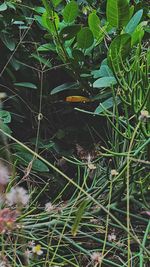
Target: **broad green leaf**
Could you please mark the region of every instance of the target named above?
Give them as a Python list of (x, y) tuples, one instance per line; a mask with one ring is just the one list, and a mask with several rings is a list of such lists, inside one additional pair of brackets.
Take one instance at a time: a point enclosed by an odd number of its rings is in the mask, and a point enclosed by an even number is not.
[(137, 11), (131, 19), (127, 25), (125, 29), (125, 32), (130, 34), (133, 33), (140, 21), (142, 17), (143, 13), (143, 9), (142, 9), (138, 11)]
[(86, 208), (88, 203), (89, 203), (89, 200), (83, 200), (78, 209), (76, 215), (75, 220), (72, 227), (71, 232), (73, 236), (76, 236), (79, 226), (80, 223), (84, 214)]
[(7, 10), (7, 6), (5, 2), (1, 4), (0, 7), (0, 12)]
[(132, 46), (140, 42), (141, 42), (142, 38), (143, 38), (144, 34), (145, 33), (143, 27), (148, 23), (146, 22), (142, 21), (144, 22), (142, 22), (137, 26), (135, 30), (132, 34), (131, 41), (131, 46)]
[(42, 52), (51, 51), (56, 52), (56, 48), (55, 45), (49, 43), (45, 43), (47, 44), (44, 44), (39, 47), (38, 47), (37, 51)]
[(129, 55), (131, 47), (131, 38), (130, 34), (124, 34), (117, 36), (112, 42), (109, 48), (108, 53), (108, 63), (113, 69), (118, 70), (118, 66), (120, 67), (121, 64), (124, 59)]
[(117, 82), (115, 78), (113, 77), (103, 77), (101, 78), (100, 78), (93, 83), (93, 87), (96, 88), (102, 88), (109, 87), (116, 84)]
[(81, 29), (81, 25), (74, 25), (76, 24), (68, 26), (67, 26), (63, 28), (60, 32), (60, 35), (61, 39), (66, 40), (68, 40), (74, 38), (76, 35)]
[(0, 121), (0, 129), (1, 129), (5, 132), (10, 135), (12, 134), (12, 130), (9, 128), (11, 127), (7, 127), (9, 126), (2, 121)]
[(4, 110), (0, 110), (0, 120), (4, 122), (5, 123), (10, 123), (11, 121), (11, 117), (10, 112)]
[(54, 7), (56, 7), (63, 1), (61, 0), (52, 0), (52, 3)]
[(7, 1), (7, 6), (11, 9), (16, 10), (16, 6), (12, 3)]
[(37, 89), (37, 86), (35, 84), (28, 82), (21, 82), (17, 83), (14, 83), (15, 86), (20, 87), (29, 88), (33, 89)]
[(77, 49), (75, 49), (72, 51), (72, 55), (75, 61), (78, 62), (84, 62), (85, 58), (84, 54), (81, 50)]
[[(21, 151), (23, 152), (18, 152), (14, 154), (16, 155), (14, 155), (22, 165), (27, 166), (28, 166), (28, 165), (33, 159), (33, 155), (27, 152)], [(44, 164), (41, 160), (37, 159), (34, 159), (33, 163), (32, 168), (34, 171), (43, 172), (49, 172), (49, 169), (46, 164)]]
[(94, 38), (92, 33), (90, 29), (87, 27), (82, 28), (78, 33), (77, 36), (77, 44), (79, 48), (86, 49), (90, 47), (93, 43), (94, 42)]
[(109, 65), (102, 65), (99, 70), (92, 71), (92, 74), (95, 79), (97, 78), (104, 77), (113, 77), (113, 73), (109, 67), (107, 66)]
[(91, 73), (96, 80), (96, 78), (105, 77), (113, 77), (113, 73), (109, 67), (107, 63), (107, 59), (104, 59), (101, 64), (101, 66), (99, 70), (95, 70), (91, 72)]
[[(114, 104), (113, 97), (110, 97), (110, 98), (99, 104), (99, 106), (95, 109), (94, 114), (99, 114), (103, 112), (108, 110), (108, 109), (112, 108)], [(116, 103), (119, 104), (121, 102), (119, 98), (117, 96)]]
[(111, 26), (115, 27), (119, 29), (125, 26), (128, 22), (130, 18), (130, 9), (129, 4), (127, 0), (107, 0), (107, 8), (106, 12), (107, 16), (107, 20), (111, 25)]
[(80, 88), (79, 87), (78, 83), (73, 82), (75, 83), (70, 82), (72, 83), (65, 83), (61, 85), (56, 87), (51, 91), (51, 95), (53, 95), (60, 92), (67, 90), (76, 89)]
[(46, 28), (47, 27), (43, 25), (42, 17), (38, 15), (35, 15), (34, 18), (37, 23), (41, 26)]
[(19, 70), (21, 65), (18, 60), (15, 59), (15, 57), (13, 57), (10, 62), (14, 69), (17, 71)]
[(64, 21), (67, 23), (69, 23), (73, 22), (76, 18), (78, 14), (79, 11), (78, 4), (73, 0), (67, 4), (64, 9), (63, 14)]
[(7, 33), (2, 32), (0, 35), (1, 38), (3, 42), (10, 51), (13, 51), (15, 48), (15, 42), (13, 38), (11, 38), (11, 36)]
[(100, 31), (100, 20), (98, 16), (96, 15), (95, 11), (93, 12), (90, 14), (89, 14), (88, 18), (88, 22), (90, 30), (92, 31), (93, 35), (96, 39), (99, 39)]
[(104, 26), (100, 27), (100, 31), (99, 36), (97, 40), (96, 44), (98, 44), (102, 42), (104, 38), (107, 33), (108, 31), (109, 33), (110, 28), (111, 30), (109, 23), (107, 22)]
[(52, 34), (56, 35), (56, 29), (58, 29), (59, 23), (59, 18), (56, 12), (51, 11), (51, 16), (50, 18), (47, 12), (43, 13), (42, 18), (42, 25)]
[(36, 6), (34, 9), (37, 13), (42, 14), (45, 12), (45, 8), (40, 6)]
[(92, 31), (93, 35), (96, 40), (96, 45), (97, 45), (103, 40), (108, 29), (108, 22), (103, 26), (100, 25), (100, 20), (98, 16), (96, 14), (94, 10), (91, 14), (89, 14), (88, 18), (88, 22), (90, 30)]

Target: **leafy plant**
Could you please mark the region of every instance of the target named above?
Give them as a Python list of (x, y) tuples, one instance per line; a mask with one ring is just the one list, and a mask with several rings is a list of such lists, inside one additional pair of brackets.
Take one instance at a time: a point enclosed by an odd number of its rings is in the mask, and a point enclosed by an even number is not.
[(149, 266), (149, 233), (150, 227), (149, 218), (150, 199), (149, 195), (150, 133), (150, 89), (149, 85), (150, 53), (148, 46), (149, 18), (148, 1), (107, 0), (97, 1), (64, 1), (60, 0), (24, 1), (3, 1), (0, 5), (0, 25), (1, 59), (0, 84), (1, 88), (0, 101), (0, 132), (1, 140), (0, 149), (1, 153), (0, 170), (0, 227), (1, 239), (0, 246), (1, 250), (0, 261), (3, 266), (64, 266), (68, 267), (103, 266)]

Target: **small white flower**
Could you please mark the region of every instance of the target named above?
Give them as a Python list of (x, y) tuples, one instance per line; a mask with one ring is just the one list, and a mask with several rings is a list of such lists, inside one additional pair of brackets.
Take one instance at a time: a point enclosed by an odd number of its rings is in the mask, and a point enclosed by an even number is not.
[(6, 98), (7, 96), (8, 95), (4, 92), (0, 92), (0, 100)]
[(119, 173), (114, 169), (112, 169), (111, 172), (111, 176), (117, 176)]
[(19, 188), (18, 186), (14, 188), (13, 186), (10, 191), (10, 192), (6, 194), (6, 201), (9, 206), (16, 205), (14, 204), (25, 206), (28, 204), (29, 200), (29, 195), (28, 195), (26, 190), (24, 188), (20, 187)]
[(97, 252), (93, 252), (92, 256), (91, 254), (91, 260), (95, 263), (99, 263), (97, 264), (101, 263), (103, 258), (101, 253)]
[(43, 252), (41, 248), (41, 245), (39, 244), (35, 245), (37, 246), (33, 246), (32, 251), (33, 253), (39, 255), (39, 256), (43, 254)]
[(112, 233), (108, 235), (108, 241), (111, 241), (109, 242), (114, 241), (116, 240), (116, 235), (113, 233)]
[(54, 210), (55, 208), (54, 204), (53, 206), (51, 202), (49, 202), (45, 204), (45, 210), (46, 212), (50, 212)]
[(7, 168), (1, 163), (0, 164), (0, 183), (1, 185), (5, 185), (8, 184), (9, 180), (9, 172)]
[(88, 163), (88, 166), (89, 170), (95, 170), (96, 168), (96, 166), (92, 163)]
[(150, 118), (150, 115), (148, 111), (146, 110), (142, 110), (140, 116), (139, 115), (139, 120), (142, 121), (146, 122), (147, 119)]

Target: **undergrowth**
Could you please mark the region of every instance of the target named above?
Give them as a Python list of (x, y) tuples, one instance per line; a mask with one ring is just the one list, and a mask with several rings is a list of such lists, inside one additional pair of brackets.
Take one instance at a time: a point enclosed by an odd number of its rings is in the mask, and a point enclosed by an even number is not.
[[(149, 76), (150, 54), (148, 47), (147, 34), (149, 30), (148, 20), (149, 16), (147, 1), (108, 0), (104, 1), (51, 1), (44, 0), (36, 4), (27, 1), (5, 1), (0, 5), (2, 34), (0, 35), (3, 53), (1, 67), (1, 87), (0, 134), (1, 138), (0, 153), (1, 160), (0, 165), (0, 266), (5, 267), (33, 266), (46, 267), (50, 266), (83, 267), (110, 266), (146, 267), (150, 266), (150, 173), (150, 104)], [(66, 79), (65, 83), (57, 80), (57, 74), (61, 73), (62, 68), (66, 70), (60, 76)], [(79, 117), (80, 127), (74, 120), (75, 116)]]

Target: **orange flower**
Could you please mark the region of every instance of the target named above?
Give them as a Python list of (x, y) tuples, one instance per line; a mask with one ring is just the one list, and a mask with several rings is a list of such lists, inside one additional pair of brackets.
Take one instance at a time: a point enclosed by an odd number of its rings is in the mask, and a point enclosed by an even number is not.
[(92, 101), (88, 98), (83, 96), (70, 96), (66, 97), (65, 101), (68, 102), (75, 102), (73, 103), (77, 102), (81, 102), (86, 103), (84, 102), (88, 102)]

